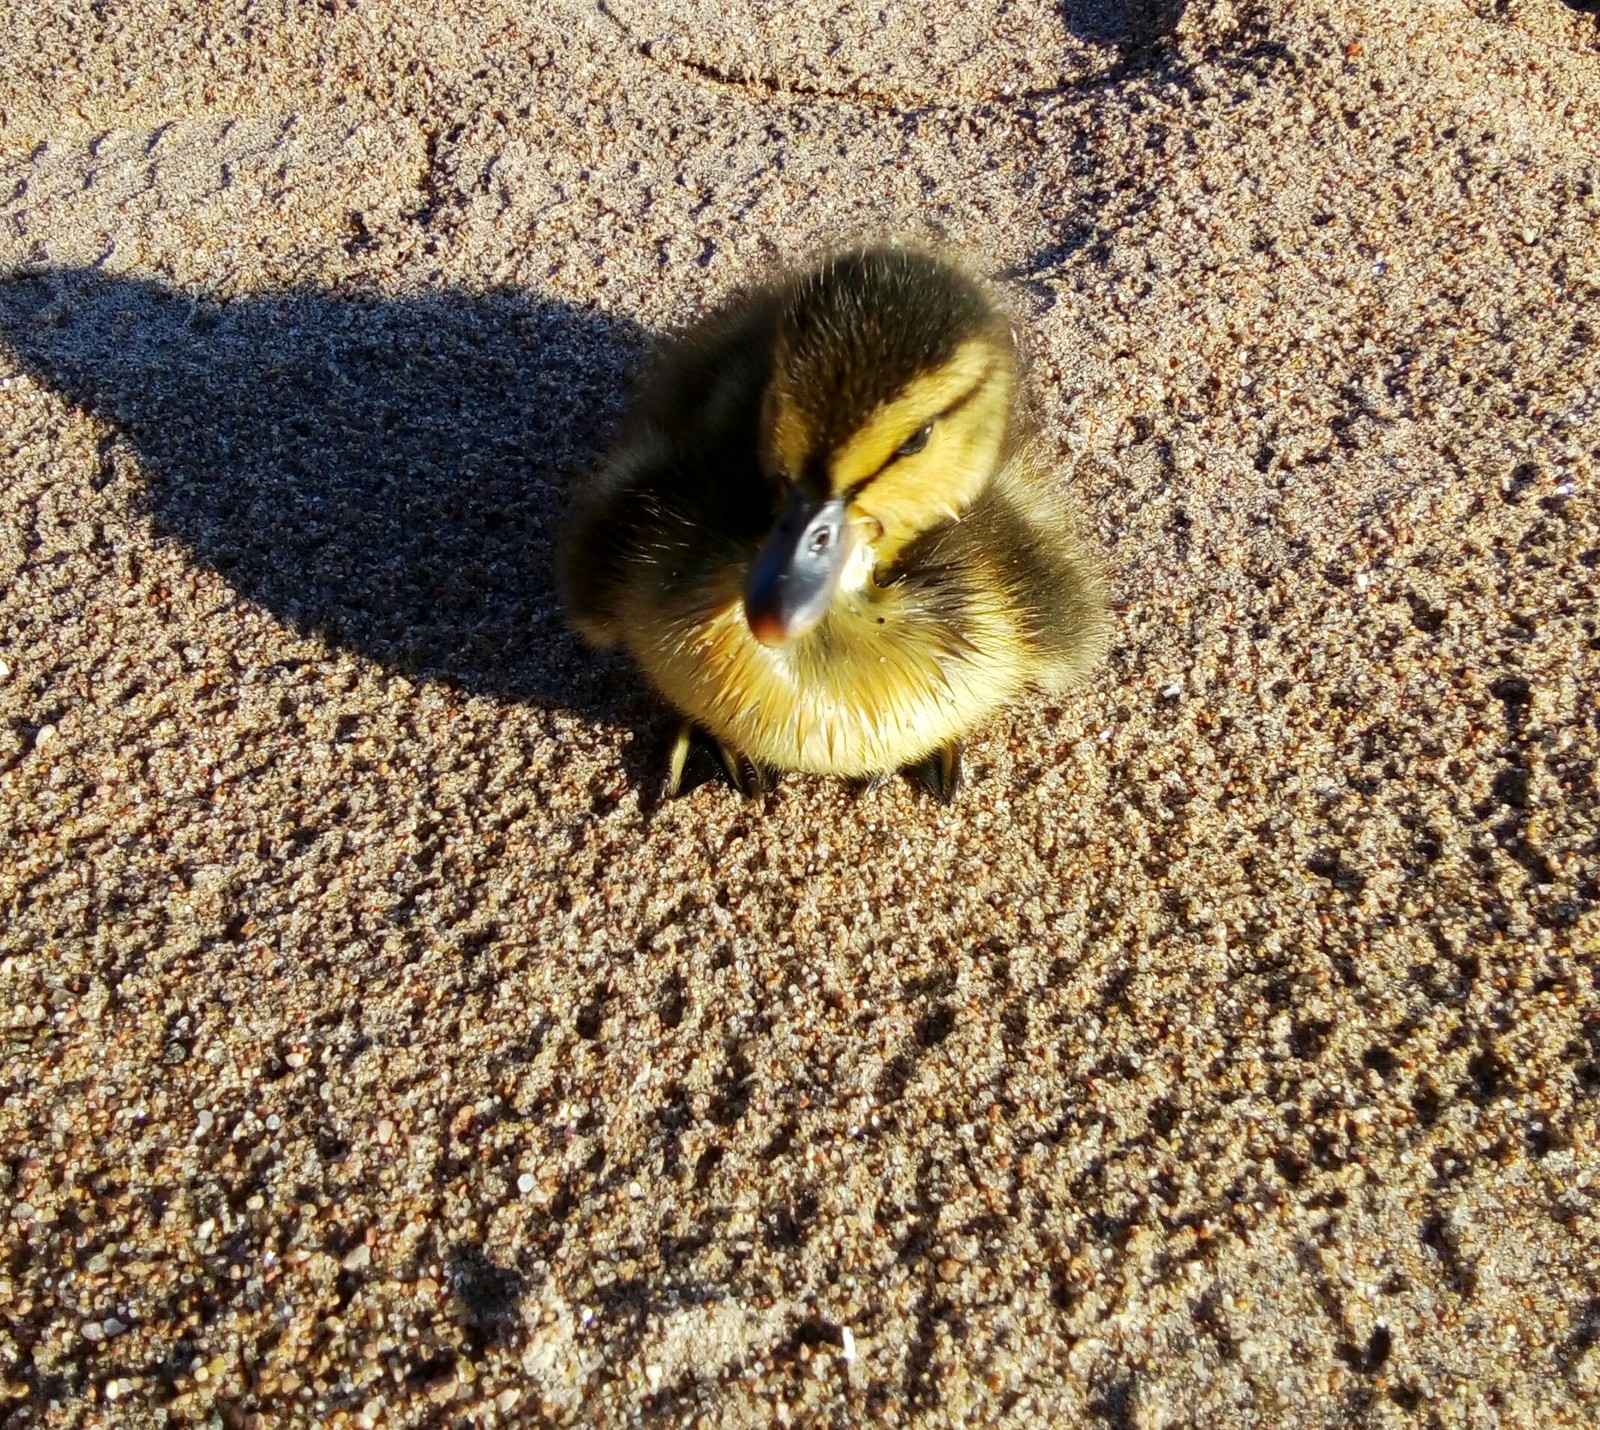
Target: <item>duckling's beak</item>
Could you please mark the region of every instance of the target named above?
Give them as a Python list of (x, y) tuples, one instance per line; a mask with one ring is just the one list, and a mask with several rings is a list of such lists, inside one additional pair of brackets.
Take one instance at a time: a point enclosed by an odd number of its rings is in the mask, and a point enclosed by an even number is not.
[(851, 541), (843, 499), (819, 500), (798, 486), (752, 565), (745, 585), (744, 602), (747, 621), (755, 638), (767, 646), (779, 646), (813, 628), (827, 612), (848, 557)]

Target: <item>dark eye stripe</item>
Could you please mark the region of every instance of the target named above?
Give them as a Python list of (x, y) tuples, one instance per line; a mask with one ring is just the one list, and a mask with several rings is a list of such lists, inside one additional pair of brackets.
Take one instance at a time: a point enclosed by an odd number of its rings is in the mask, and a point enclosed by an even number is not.
[[(952, 416), (974, 398), (993, 372), (992, 362), (980, 375), (973, 385), (944, 408), (913, 437), (920, 436), (924, 430), (928, 432), (938, 423)], [(920, 446), (907, 453), (908, 442), (898, 449), (876, 470), (853, 485), (842, 494), (847, 502), (853, 500), (902, 457), (921, 450)]]

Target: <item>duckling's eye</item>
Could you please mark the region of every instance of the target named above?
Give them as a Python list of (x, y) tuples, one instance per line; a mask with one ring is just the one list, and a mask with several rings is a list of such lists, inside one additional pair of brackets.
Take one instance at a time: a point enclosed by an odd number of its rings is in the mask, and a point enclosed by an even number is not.
[(813, 555), (820, 555), (826, 551), (831, 543), (831, 532), (826, 528), (820, 528), (812, 533), (808, 543), (810, 551)]
[(923, 450), (930, 439), (933, 425), (931, 421), (922, 427), (903, 443), (897, 450), (895, 454), (897, 458), (911, 456)]

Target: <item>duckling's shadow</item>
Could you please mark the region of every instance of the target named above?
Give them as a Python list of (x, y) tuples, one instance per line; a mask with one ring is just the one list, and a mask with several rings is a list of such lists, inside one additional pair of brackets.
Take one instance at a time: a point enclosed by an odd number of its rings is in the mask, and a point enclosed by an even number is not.
[(1187, 7), (1188, 0), (1061, 0), (1058, 9), (1063, 25), (1078, 38), (1099, 45), (1118, 48), (1126, 52), (1141, 50), (1159, 43), (1176, 29)]
[(215, 304), (145, 281), (60, 269), (0, 285), (0, 337), (31, 373), (111, 426), (101, 450), (101, 485), (131, 473), (153, 522), (248, 598), (287, 623), (408, 675), (443, 679), (466, 690), (632, 724), (647, 719), (647, 701), (624, 664), (587, 651), (565, 628), (553, 576), (553, 543), (572, 475), (590, 465), (647, 335), (631, 322), (523, 293), (442, 291), (414, 297), (372, 299), (293, 290)]

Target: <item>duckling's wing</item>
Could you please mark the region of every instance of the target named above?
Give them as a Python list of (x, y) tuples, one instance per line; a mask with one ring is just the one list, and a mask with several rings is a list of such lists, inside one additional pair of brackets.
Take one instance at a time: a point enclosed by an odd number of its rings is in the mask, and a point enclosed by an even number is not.
[(605, 462), (577, 492), (558, 549), (558, 575), (572, 621), (587, 638), (599, 645), (616, 644), (624, 635), (630, 601), (654, 585), (674, 582), (743, 533), (743, 527), (767, 514), (758, 463), (760, 402), (770, 368), (774, 299), (759, 292), (720, 312), (684, 336), (663, 355), (638, 394), (617, 441)]
[(589, 642), (602, 647), (616, 644), (623, 635), (621, 598), (649, 524), (649, 501), (640, 478), (647, 477), (652, 464), (648, 451), (637, 443), (629, 451), (615, 454), (606, 468), (574, 501), (558, 543), (557, 564), (558, 579), (571, 621)]
[[(1001, 641), (1005, 667), (1022, 673), (1024, 681), (1048, 689), (1061, 688), (1092, 665), (1104, 649), (1105, 627), (1102, 582), (1096, 562), (1075, 535), (1064, 503), (1030, 445), (1015, 449), (995, 478), (959, 519), (932, 530), (906, 550), (898, 567), (916, 582), (918, 608), (953, 638), (981, 624), (987, 642)], [(990, 662), (998, 661), (1002, 652), (988, 650)]]
[(1084, 673), (1103, 654), (1108, 634), (1102, 572), (1090, 549), (1078, 539), (1055, 473), (1042, 465), (1037, 449), (1030, 443), (1014, 452), (980, 502), (971, 535), (988, 547), (1020, 619), (1023, 636), (1031, 647), (1036, 665), (1035, 683), (1046, 689), (1060, 688)]

